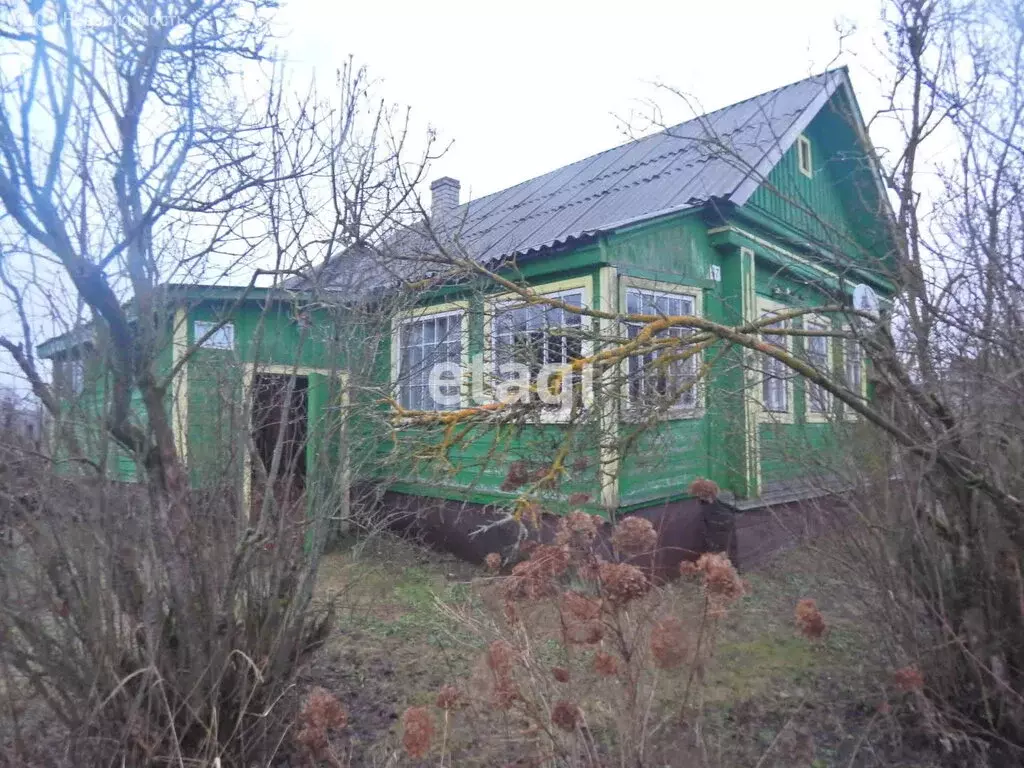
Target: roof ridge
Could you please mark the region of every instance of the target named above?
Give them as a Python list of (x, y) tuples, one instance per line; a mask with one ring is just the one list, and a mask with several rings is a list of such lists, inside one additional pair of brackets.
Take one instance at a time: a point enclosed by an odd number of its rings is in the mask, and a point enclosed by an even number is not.
[[(644, 177), (624, 183), (620, 183), (598, 192), (594, 192), (582, 198), (574, 198), (557, 206), (533, 209), (529, 213), (511, 220), (502, 220), (490, 226), (470, 234), (472, 238), (480, 237), (494, 232), (500, 229), (509, 229), (530, 220), (555, 212), (572, 208), (581, 204), (622, 190), (627, 188), (649, 183), (654, 180), (677, 173), (684, 168), (689, 167), (692, 163), (679, 164), (672, 163)], [(679, 155), (678, 151), (659, 156), (660, 160), (670, 155)], [(632, 170), (644, 164), (640, 163), (629, 167), (625, 170)], [(710, 158), (703, 158), (694, 162), (707, 162)], [(601, 178), (614, 175), (610, 173), (595, 178)]]
[(457, 210), (468, 211), (469, 205), (478, 206), (490, 198), (507, 193), (521, 186), (526, 185), (575, 165), (593, 160), (611, 152), (665, 135), (671, 135), (671, 131), (758, 99), (783, 90), (848, 69), (846, 64), (773, 88), (707, 112), (699, 114), (679, 123), (665, 127), (654, 133), (624, 142), (568, 163), (483, 196), (461, 204)]
[[(597, 173), (575, 182), (531, 199), (539, 202), (565, 192), (584, 187), (593, 182), (624, 174), (648, 165), (674, 157), (689, 151), (690, 147), (686, 146), (659, 153), (652, 157), (645, 157), (625, 166), (620, 166), (613, 169), (606, 168)], [(490, 213), (496, 213), (502, 211), (513, 211), (528, 201), (522, 201), (515, 204), (496, 209)]]

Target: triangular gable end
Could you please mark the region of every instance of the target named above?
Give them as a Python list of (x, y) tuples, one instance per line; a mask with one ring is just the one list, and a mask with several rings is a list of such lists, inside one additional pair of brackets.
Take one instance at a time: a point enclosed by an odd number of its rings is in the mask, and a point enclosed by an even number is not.
[[(896, 241), (894, 218), (870, 143), (845, 70), (832, 73), (819, 96), (801, 113), (760, 164), (739, 186), (730, 199), (736, 204), (789, 232), (812, 248), (836, 257), (843, 255), (859, 267), (876, 274), (892, 275), (887, 266), (879, 271), (875, 260), (893, 255)], [(808, 140), (811, 168), (800, 162), (801, 136)]]

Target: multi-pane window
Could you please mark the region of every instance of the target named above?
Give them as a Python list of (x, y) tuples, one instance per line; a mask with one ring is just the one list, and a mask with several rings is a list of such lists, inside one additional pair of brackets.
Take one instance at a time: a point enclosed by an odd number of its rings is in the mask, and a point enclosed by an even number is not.
[[(543, 367), (565, 365), (582, 356), (583, 340), (583, 318), (579, 313), (542, 303), (533, 305), (498, 307), (493, 322), (493, 339), (496, 377), (499, 381), (517, 378), (513, 370), (525, 367), (532, 382)], [(582, 308), (584, 296), (581, 289), (549, 295), (565, 304)], [(573, 378), (573, 384), (580, 377), (576, 374)]]
[(858, 395), (863, 394), (863, 360), (862, 351), (860, 345), (856, 339), (848, 339), (846, 342), (845, 355), (845, 375), (848, 388)]
[[(419, 317), (403, 321), (399, 328), (398, 384), (398, 399), (401, 406), (409, 410), (452, 410), (458, 408), (461, 382), (458, 370), (462, 360), (462, 310)], [(434, 391), (431, 393), (431, 380), (434, 376)]]
[(85, 364), (84, 360), (80, 358), (68, 360), (68, 383), (71, 394), (75, 395), (79, 395), (84, 391), (85, 377)]
[[(789, 395), (788, 371), (785, 363), (773, 357), (763, 356), (762, 396), (763, 406), (766, 411), (773, 413), (788, 413), (790, 408)], [(776, 328), (785, 328), (789, 326), (789, 321), (781, 321), (764, 327), (763, 338), (765, 342), (785, 349), (789, 348), (789, 336), (784, 334), (772, 334), (769, 329)]]
[[(818, 371), (826, 375), (830, 372), (829, 357), (829, 338), (825, 336), (806, 336), (805, 341), (805, 346), (807, 361)], [(830, 395), (823, 387), (813, 382), (807, 381), (808, 414), (824, 415), (830, 411)], [(809, 324), (808, 330), (815, 331), (823, 331), (827, 330), (822, 324)]]
[(198, 341), (213, 330), (212, 334), (202, 342), (201, 346), (207, 349), (230, 350), (234, 349), (234, 323), (227, 322), (217, 327), (217, 322), (195, 321), (194, 326), (195, 339)]
[[(682, 410), (691, 410), (697, 407), (697, 356), (679, 359), (686, 348), (682, 342), (631, 356), (628, 361), (628, 381), (629, 401), (632, 406), (652, 405)], [(670, 316), (694, 315), (696, 302), (693, 296), (632, 288), (628, 288), (626, 299), (627, 314)], [(684, 339), (693, 332), (688, 327), (670, 327), (658, 333), (654, 340), (671, 338)], [(643, 328), (643, 324), (632, 323), (627, 326), (629, 339), (636, 338)]]

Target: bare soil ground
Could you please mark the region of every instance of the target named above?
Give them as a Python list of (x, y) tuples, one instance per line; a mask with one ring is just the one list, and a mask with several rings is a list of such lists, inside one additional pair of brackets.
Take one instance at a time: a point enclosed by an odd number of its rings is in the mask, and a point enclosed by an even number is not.
[[(933, 745), (904, 742), (898, 722), (912, 714), (914, 701), (891, 690), (890, 675), (854, 587), (838, 574), (818, 547), (792, 550), (743, 575), (751, 588), (723, 620), (714, 656), (704, 669), (700, 704), (660, 731), (652, 744), (652, 765), (681, 766), (908, 766), (939, 765)], [(481, 569), (399, 540), (386, 538), (327, 557), (320, 576), (320, 599), (336, 598), (338, 608), (337, 631), (303, 679), (305, 687), (322, 686), (337, 695), (349, 713), (348, 727), (333, 746), (345, 765), (450, 765), (534, 765), (518, 748), (514, 723), (493, 722), (493, 731), (455, 712), (445, 735), (445, 756), (436, 748), (421, 764), (402, 755), (400, 716), (408, 706), (432, 705), (439, 689), (445, 685), (467, 686), (485, 643), (469, 626), (476, 617), (491, 619), (499, 611), (493, 594), (496, 580)], [(793, 612), (799, 598), (814, 597), (830, 628), (820, 642), (807, 641), (794, 630)], [(670, 711), (684, 684), (668, 678), (659, 690), (661, 711)], [(698, 599), (695, 585), (683, 582), (669, 586), (681, 600)]]

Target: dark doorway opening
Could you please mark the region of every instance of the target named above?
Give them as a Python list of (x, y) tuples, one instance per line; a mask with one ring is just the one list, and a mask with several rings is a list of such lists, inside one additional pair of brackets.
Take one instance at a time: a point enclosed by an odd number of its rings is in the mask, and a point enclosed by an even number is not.
[(259, 473), (253, 468), (252, 487), (256, 492), (252, 494), (254, 507), (259, 508), (267, 491), (260, 480), (261, 474), (269, 477), (273, 465), (274, 455), (280, 443), (280, 455), (277, 474), (271, 486), (279, 509), (302, 511), (306, 479), (306, 454), (308, 438), (308, 377), (285, 374), (256, 374), (253, 383), (252, 421), (254, 441), (258, 458), (264, 471)]

